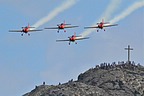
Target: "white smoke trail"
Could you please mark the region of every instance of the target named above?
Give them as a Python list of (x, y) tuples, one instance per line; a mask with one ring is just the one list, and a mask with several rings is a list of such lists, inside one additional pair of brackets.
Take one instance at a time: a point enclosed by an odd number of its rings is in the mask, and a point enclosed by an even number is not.
[(37, 22), (33, 25), (36, 29), (37, 28), (42, 25), (46, 23), (52, 19), (60, 13), (74, 5), (76, 2), (76, 0), (68, 0), (65, 2), (60, 6), (51, 11), (46, 17), (44, 17)]
[(114, 18), (115, 19), (110, 20), (111, 23), (115, 23), (121, 20), (122, 19), (123, 19), (129, 15), (134, 11), (144, 6), (144, 0), (142, 0), (142, 1), (134, 3), (133, 5), (129, 7), (119, 15)]
[(102, 15), (100, 19), (97, 21), (100, 22), (103, 18), (106, 22), (107, 21), (111, 18), (111, 16), (115, 11), (117, 9), (121, 2), (121, 0), (111, 0), (110, 4), (108, 6), (105, 11)]
[[(102, 15), (98, 21), (97, 21), (92, 25), (90, 26), (95, 26), (97, 22), (100, 22), (103, 18), (105, 21), (109, 20), (114, 11), (118, 8), (118, 6), (121, 2), (121, 0), (111, 0), (110, 4), (108, 6), (105, 11)], [(95, 31), (95, 28), (91, 28), (93, 29), (89, 29), (81, 33), (83, 34), (80, 34), (84, 37), (88, 35), (92, 32)]]

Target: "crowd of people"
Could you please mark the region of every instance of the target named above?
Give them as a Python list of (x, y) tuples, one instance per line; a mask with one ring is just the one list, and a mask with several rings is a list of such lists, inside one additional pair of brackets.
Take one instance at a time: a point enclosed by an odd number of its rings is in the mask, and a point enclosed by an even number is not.
[(105, 69), (118, 68), (124, 68), (133, 69), (133, 70), (137, 67), (142, 66), (139, 64), (135, 64), (135, 62), (134, 61), (130, 62), (132, 61), (127, 62), (129, 61), (126, 62), (122, 61), (120, 63), (120, 60), (117, 64), (116, 62), (110, 63), (101, 63), (100, 65), (96, 65), (96, 67), (94, 68), (99, 69)]

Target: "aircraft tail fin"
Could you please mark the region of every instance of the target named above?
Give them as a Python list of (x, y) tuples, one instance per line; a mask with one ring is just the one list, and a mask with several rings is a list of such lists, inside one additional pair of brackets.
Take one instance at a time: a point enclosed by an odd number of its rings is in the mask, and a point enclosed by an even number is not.
[(76, 36), (76, 32), (74, 32), (74, 36)]
[(102, 19), (102, 23), (104, 24), (104, 19)]
[(64, 24), (66, 24), (65, 20), (64, 19)]
[(65, 20), (64, 19), (64, 23), (62, 24), (66, 25), (70, 25), (72, 24), (67, 24)]
[(28, 28), (30, 28), (30, 24), (28, 22)]

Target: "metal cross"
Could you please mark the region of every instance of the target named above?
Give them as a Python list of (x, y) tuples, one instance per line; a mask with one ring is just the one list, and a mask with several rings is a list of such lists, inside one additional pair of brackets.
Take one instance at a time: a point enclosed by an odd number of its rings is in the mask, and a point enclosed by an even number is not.
[(132, 47), (131, 49), (129, 44), (127, 49), (126, 47), (125, 50), (128, 50), (128, 62), (130, 62), (130, 50), (134, 50), (133, 49)]

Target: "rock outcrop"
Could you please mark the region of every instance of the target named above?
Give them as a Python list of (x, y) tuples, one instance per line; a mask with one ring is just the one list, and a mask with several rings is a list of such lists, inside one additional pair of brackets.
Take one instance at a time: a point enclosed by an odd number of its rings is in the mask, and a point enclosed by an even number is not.
[(94, 68), (92, 68), (85, 72), (80, 74), (77, 81), (70, 80), (69, 82), (63, 84), (55, 85), (57, 86), (51, 85), (45, 85), (45, 84), (38, 86), (36, 86), (36, 88), (30, 92), (22, 96), (144, 96), (144, 67), (140, 65), (141, 64), (136, 65), (133, 63), (129, 62), (123, 63), (125, 62), (119, 62), (117, 65), (115, 62), (111, 64), (103, 63), (99, 65), (98, 65)]

